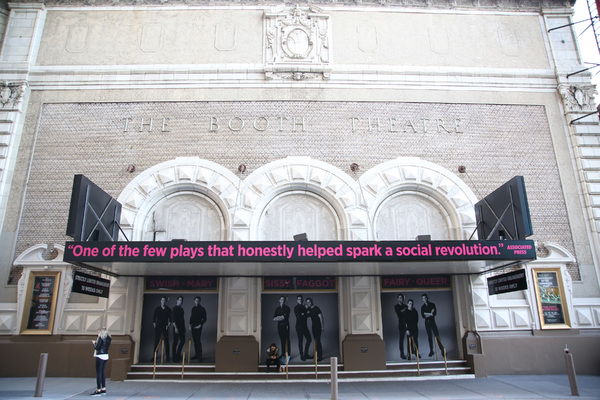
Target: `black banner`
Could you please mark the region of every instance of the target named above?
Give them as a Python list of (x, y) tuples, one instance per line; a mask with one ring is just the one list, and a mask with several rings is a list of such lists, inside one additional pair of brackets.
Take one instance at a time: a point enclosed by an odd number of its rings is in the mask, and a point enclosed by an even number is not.
[(168, 276), (166, 277), (160, 276), (145, 277), (145, 291), (160, 290), (189, 291), (199, 292), (197, 291), (208, 291), (213, 292), (218, 291), (218, 278), (214, 277), (193, 277), (195, 276), (186, 277), (176, 276), (178, 277)]
[(86, 274), (79, 272), (75, 272), (73, 276), (73, 280), (72, 291), (73, 292), (91, 295), (99, 297), (108, 298), (109, 296), (110, 285), (110, 281), (99, 277)]
[(521, 269), (522, 270), (515, 271), (501, 275), (491, 277), (487, 279), (489, 295), (494, 295), (516, 291), (525, 290), (528, 288), (525, 270)]
[(375, 262), (430, 261), (475, 260), (534, 260), (536, 256), (533, 240), (517, 241), (317, 241), (313, 242), (275, 241), (213, 242), (67, 242), (65, 246), (64, 261), (69, 262), (232, 262), (346, 262), (350, 261)]

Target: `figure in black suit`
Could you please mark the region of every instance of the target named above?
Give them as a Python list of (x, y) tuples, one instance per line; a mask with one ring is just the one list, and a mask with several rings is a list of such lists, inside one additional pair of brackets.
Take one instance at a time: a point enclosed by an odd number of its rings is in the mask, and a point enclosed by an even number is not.
[(202, 353), (202, 344), (201, 340), (202, 330), (203, 326), (207, 319), (206, 312), (205, 308), (200, 304), (201, 299), (198, 295), (194, 299), (194, 307), (192, 308), (189, 323), (195, 350), (195, 357), (199, 362), (203, 362)]
[(182, 307), (183, 301), (183, 297), (178, 295), (176, 304), (172, 310), (173, 329), (174, 333), (172, 349), (173, 353), (173, 362), (181, 362), (181, 355), (185, 341), (186, 332), (184, 315), (184, 311)]
[[(302, 295), (297, 295), (297, 304), (294, 308), (294, 312), (296, 317), (296, 323), (295, 327), (298, 339), (298, 346), (300, 354), (301, 360), (304, 361), (308, 358), (308, 354), (311, 342), (311, 336), (308, 328), (307, 319), (307, 309), (304, 303)], [(306, 339), (305, 345), (303, 346), (304, 339)]]
[(167, 361), (171, 361), (170, 357), (169, 340), (169, 336), (168, 329), (172, 321), (171, 309), (166, 305), (167, 301), (167, 297), (163, 296), (160, 300), (160, 306), (155, 309), (153, 317), (153, 323), (155, 334), (154, 351), (156, 351), (161, 338), (163, 338), (167, 359)]
[(291, 311), (289, 307), (285, 304), (286, 300), (285, 296), (279, 296), (279, 304), (274, 313), (273, 317), (273, 321), (277, 321), (277, 329), (281, 344), (281, 348), (284, 355), (286, 354), (291, 357), (291, 349), (289, 348), (290, 340), (289, 317)]
[(311, 298), (306, 298), (307, 310), (307, 316), (311, 319), (312, 323), (312, 327), (313, 339), (315, 344), (317, 355), (317, 360), (321, 361), (323, 357), (323, 353), (321, 339), (321, 335), (324, 330), (324, 319), (321, 311), (319, 307), (314, 305)]
[[(407, 308), (405, 318), (407, 329), (406, 334), (408, 342), (407, 346), (411, 355), (411, 361), (412, 359), (412, 354), (418, 354), (419, 359), (422, 356), (418, 352), (419, 345), (418, 344), (418, 323), (419, 315), (417, 311), (414, 307), (414, 302), (411, 298), (407, 302)], [(412, 350), (410, 341), (412, 337)]]
[(404, 294), (397, 294), (397, 303), (394, 307), (394, 309), (398, 319), (399, 343), (400, 355), (403, 360), (407, 358), (404, 351), (404, 342), (406, 334), (407, 329), (405, 320), (405, 316), (407, 308), (407, 306), (404, 302)]
[(439, 336), (438, 328), (435, 319), (436, 314), (437, 316), (437, 310), (435, 304), (431, 302), (429, 302), (427, 294), (422, 295), (423, 304), (421, 308), (421, 315), (425, 322), (425, 326), (428, 337), (428, 341), (430, 349), (429, 357), (434, 356), (434, 347), (433, 342), (435, 339), (438, 343), (441, 351), (444, 352), (444, 347)]

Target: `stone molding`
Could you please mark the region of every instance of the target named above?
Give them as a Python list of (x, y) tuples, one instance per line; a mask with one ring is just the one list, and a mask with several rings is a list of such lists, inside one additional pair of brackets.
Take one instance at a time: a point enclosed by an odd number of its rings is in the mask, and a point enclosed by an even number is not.
[[(494, 0), (361, 0), (323, 0), (313, 1), (301, 0), (293, 3), (302, 5), (315, 4), (321, 7), (326, 6), (352, 6), (393, 7), (443, 9), (486, 9), (530, 11), (538, 11), (543, 8), (561, 8), (570, 7), (575, 3), (568, 0), (508, 0), (504, 1)], [(22, 4), (34, 5), (42, 4), (48, 7), (89, 7), (108, 6), (112, 7), (135, 6), (226, 6), (234, 4), (244, 6), (275, 6), (280, 5), (281, 1), (272, 0), (262, 1), (252, 0), (248, 1), (244, 0), (231, 1), (225, 0), (95, 0), (91, 1), (79, 0), (40, 0), (36, 1), (26, 0), (17, 0), (8, 4), (10, 8)]]

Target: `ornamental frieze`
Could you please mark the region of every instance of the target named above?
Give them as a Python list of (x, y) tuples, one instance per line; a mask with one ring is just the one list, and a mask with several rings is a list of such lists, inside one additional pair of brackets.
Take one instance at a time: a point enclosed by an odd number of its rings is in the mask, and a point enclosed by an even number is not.
[(272, 9), (264, 14), (265, 29), (264, 61), (267, 67), (266, 78), (271, 79), (277, 78), (291, 80), (301, 80), (314, 79), (320, 75), (326, 80), (328, 76), (323, 73), (331, 61), (331, 28), (329, 15), (325, 14), (321, 9), (313, 6), (303, 7), (297, 5), (293, 7), (280, 6)]
[(594, 111), (596, 110), (594, 97), (597, 92), (594, 85), (565, 85), (563, 84), (558, 87), (559, 92), (563, 98), (563, 102), (567, 112), (580, 111)]
[[(451, 9), (496, 9), (526, 11), (538, 11), (542, 8), (561, 8), (574, 6), (575, 1), (566, 0), (506, 0), (502, 1), (496, 0), (469, 0), (465, 1), (455, 0), (436, 1), (430, 0), (320, 0), (316, 2), (323, 6), (327, 5), (336, 6), (370, 6), (379, 7), (383, 6), (396, 7)], [(48, 6), (70, 6), (74, 7), (83, 6), (138, 6), (157, 5), (161, 6), (168, 5), (208, 5), (212, 6), (231, 5), (256, 5), (256, 0), (96, 0), (92, 1), (84, 0), (42, 0), (34, 2), (44, 4)], [(259, 3), (265, 6), (281, 4), (281, 0), (264, 0)], [(312, 0), (300, 0), (293, 2), (299, 4), (310, 4)], [(15, 0), (10, 3), (34, 3), (30, 0)]]
[(13, 108), (13, 109), (18, 108), (21, 106), (27, 85), (27, 82), (14, 82), (0, 81), (0, 108), (4, 109)]

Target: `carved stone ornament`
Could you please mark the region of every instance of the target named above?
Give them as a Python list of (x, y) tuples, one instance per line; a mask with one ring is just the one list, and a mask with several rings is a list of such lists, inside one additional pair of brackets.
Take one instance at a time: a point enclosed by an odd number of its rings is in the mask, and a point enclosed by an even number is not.
[(273, 79), (277, 77), (284, 80), (291, 80), (298, 81), (318, 79), (320, 77), (324, 75), (315, 73), (297, 72), (267, 72), (266, 75), (267, 79)]
[(27, 85), (27, 82), (14, 82), (0, 81), (0, 104), (2, 109), (11, 108), (18, 108), (21, 106), (24, 96)]
[(574, 111), (588, 111), (593, 112), (595, 109), (595, 104), (594, 95), (597, 93), (593, 85), (559, 85), (558, 89), (562, 97), (567, 112)]
[[(269, 12), (265, 12), (265, 38), (264, 57), (267, 71), (280, 71), (288, 73), (281, 78), (297, 80), (311, 79), (314, 71), (325, 70), (331, 62), (331, 29), (329, 16), (324, 14), (322, 10), (313, 6), (303, 7), (297, 5), (293, 8), (288, 8), (281, 6), (273, 9)], [(279, 74), (267, 74), (267, 78), (271, 79)]]

